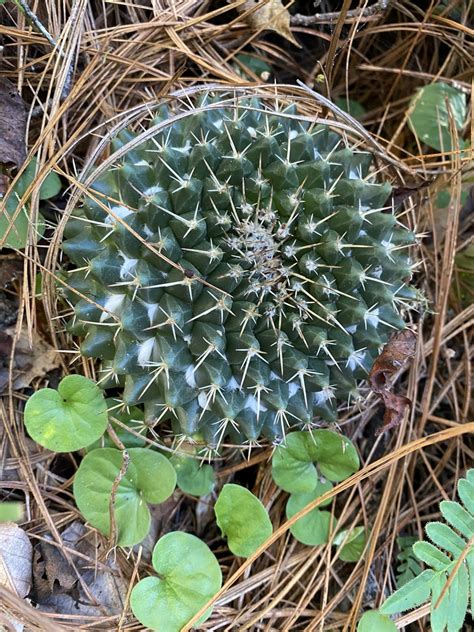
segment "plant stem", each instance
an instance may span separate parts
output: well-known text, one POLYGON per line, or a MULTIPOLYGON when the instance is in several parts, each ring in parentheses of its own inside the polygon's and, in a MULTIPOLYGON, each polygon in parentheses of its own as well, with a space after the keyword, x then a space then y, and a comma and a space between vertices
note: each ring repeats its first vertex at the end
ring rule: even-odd
POLYGON ((57 47, 57 43, 41 22, 34 12, 30 9, 26 1, 27 0, 13 0, 20 10, 22 11, 26 18, 36 30, 46 38, 51 45, 55 48, 57 47))
MULTIPOLYGON (((30 8, 26 0, 12 0, 24 15, 27 20, 49 43, 57 52, 61 56, 65 57, 64 53, 57 42, 41 22, 35 13, 30 8)), ((73 71, 72 65, 71 65, 68 72, 68 77, 62 90, 61 99, 65 99, 68 95, 70 91, 72 82, 71 80, 73 71)))
MULTIPOLYGON (((313 15, 294 14, 290 18, 290 24, 294 26, 307 26, 320 23, 324 23, 337 21, 340 15, 340 12, 331 12, 329 13, 317 13, 313 15)), ((349 10, 346 15, 346 19, 366 19, 371 17, 378 13, 386 10, 389 5, 389 0, 380 0, 368 7, 349 10)))

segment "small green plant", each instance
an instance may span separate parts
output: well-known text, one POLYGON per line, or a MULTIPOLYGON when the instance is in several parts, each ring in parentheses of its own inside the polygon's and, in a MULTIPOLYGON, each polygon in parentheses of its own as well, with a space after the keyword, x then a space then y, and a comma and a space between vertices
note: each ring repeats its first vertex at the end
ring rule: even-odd
POLYGON ((397 537, 397 544, 399 548, 399 552, 396 559, 400 562, 397 568, 397 588, 399 588, 418 575, 422 572, 422 567, 413 550, 413 545, 418 540, 413 536, 397 537))
MULTIPOLYGON (((332 525, 334 531, 335 521, 330 512, 322 510, 320 508, 331 504, 333 499, 329 499, 298 520, 295 524, 290 527, 291 534, 300 542, 309 546, 315 546, 323 544, 328 541, 332 525)), ((322 482, 318 481, 313 490, 309 492, 302 492, 291 494, 286 505, 286 517, 289 519, 301 510, 308 504, 332 488, 332 484, 328 481, 322 482)))
POLYGON ((159 453, 145 448, 132 448, 125 452, 110 448, 100 448, 87 454, 82 461, 74 478, 74 495, 76 503, 86 520, 93 526, 106 535, 111 535, 111 502, 116 529, 116 543, 122 546, 132 546, 142 541, 148 533, 150 524, 150 513, 146 503, 160 504, 173 493, 176 483, 176 473, 168 459, 159 453), (119 481, 114 498, 113 493, 115 481, 119 481))
MULTIPOLYGON (((37 159, 33 156, 15 185, 4 197, 4 207, 0 213, 0 235, 5 240, 0 242, 0 246, 18 249, 25 248, 28 239, 29 227, 31 221, 29 203, 24 204, 12 224, 12 220, 16 213, 19 202, 31 184, 35 180, 37 167, 37 159)), ((51 172, 44 179, 39 190, 39 200, 46 200, 55 197, 61 191, 61 181, 57 174, 51 172)), ((40 236, 44 230, 44 220, 40 214, 34 231, 40 236)))
POLYGON ((215 486, 216 479, 214 470, 212 466, 204 463, 199 459, 184 455, 181 453, 175 453, 170 460, 177 472, 177 486, 185 493, 194 496, 206 496, 212 492, 215 486))
POLYGON ((229 548, 234 555, 242 557, 248 557, 254 553, 272 533, 273 528, 267 512, 260 500, 244 487, 233 484, 225 484, 215 505, 215 512, 217 524, 226 538, 229 548))
MULTIPOLYGON (((133 588, 130 601, 133 613, 143 625, 159 632, 180 632, 183 627, 220 588, 222 584, 222 573, 216 558, 207 545, 198 538, 190 534, 182 532, 171 532, 161 538, 156 544, 153 552, 152 563, 157 575, 144 578, 133 588)), ((202 623, 211 614, 210 610, 200 621, 202 623)))
MULTIPOLYGON (((453 150, 450 122, 451 115, 458 131, 462 130, 467 121, 467 99, 465 94, 460 90, 442 82, 437 82, 421 88, 412 99, 413 108, 410 113, 409 120, 411 127, 421 142, 439 151, 449 152, 453 150)), ((460 144, 462 148, 468 145, 461 139, 460 144)))
MULTIPOLYGON (((320 429, 311 431, 300 431, 289 433, 284 444, 275 449, 272 461, 272 476, 276 484, 291 494, 285 507, 288 520, 310 503, 332 489, 334 482, 340 482, 358 470, 359 460, 356 449, 348 439, 330 430, 320 429)), ((299 542, 309 546, 317 546, 329 542, 330 534, 337 531, 337 520, 329 511, 321 509, 332 504, 332 499, 327 499, 291 526, 290 531, 299 542)), ((357 527, 349 533, 342 531, 334 537, 333 544, 340 547, 339 556, 343 561, 356 561, 360 558, 366 542, 364 527, 357 527)))
POLYGON ((108 423, 107 406, 101 389, 92 381, 80 375, 71 375, 62 379, 57 390, 47 388, 39 390, 30 397, 25 407, 24 419, 26 427, 31 437, 42 446, 56 452, 69 452, 78 450, 90 445, 100 438, 104 433, 108 423))
POLYGON ((431 628, 433 632, 458 632, 462 629, 469 604, 472 610, 474 603, 474 468, 467 472, 466 477, 458 481, 458 493, 461 502, 451 501, 442 501, 439 507, 445 522, 429 522, 424 529, 430 541, 418 541, 413 546, 413 551, 418 560, 428 567, 403 585, 383 603, 379 610, 382 615, 391 615, 412 609, 426 603, 431 603, 430 616, 431 628))
POLYGON ((276 484, 289 493, 312 492, 318 483, 320 475, 332 482, 340 482, 359 469, 359 459, 356 449, 348 439, 337 433, 326 429, 319 429, 311 431, 298 431, 287 434, 286 441, 275 450, 272 461, 272 476, 276 484))
POLYGON ((338 557, 345 562, 356 562, 361 558, 366 545, 368 535, 366 529, 362 526, 358 526, 350 530, 343 530, 338 533, 334 540, 334 545, 339 547, 338 557))

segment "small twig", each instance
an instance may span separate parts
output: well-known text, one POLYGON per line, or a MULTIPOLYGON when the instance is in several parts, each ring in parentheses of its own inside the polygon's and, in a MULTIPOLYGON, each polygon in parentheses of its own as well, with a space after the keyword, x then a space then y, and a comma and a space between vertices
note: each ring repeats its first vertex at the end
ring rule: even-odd
POLYGON ((115 503, 117 491, 121 481, 127 472, 130 461, 130 456, 127 450, 123 450, 122 455, 122 465, 119 472, 114 481, 112 486, 109 504, 110 530, 109 540, 111 544, 111 548, 115 547, 117 536, 117 529, 115 517, 115 503))
POLYGON ((120 439, 114 429, 111 423, 109 423, 107 429, 107 431, 111 439, 118 448, 119 449, 123 451, 126 449, 125 446, 120 439))
POLYGON ((34 12, 30 9, 26 1, 27 0, 13 0, 13 1, 23 13, 27 19, 36 30, 42 35, 46 38, 53 48, 58 47, 57 43, 41 22, 34 12))
MULTIPOLYGON (((290 24, 293 26, 308 26, 321 23, 333 22, 337 21, 340 15, 340 12, 329 12, 327 13, 316 13, 312 15, 295 14, 290 17, 290 24)), ((374 4, 365 8, 359 8, 347 11, 345 20, 362 19, 367 19, 387 9, 389 5, 389 0, 379 0, 374 4)), ((315 6, 319 6, 319 1, 315 6)))

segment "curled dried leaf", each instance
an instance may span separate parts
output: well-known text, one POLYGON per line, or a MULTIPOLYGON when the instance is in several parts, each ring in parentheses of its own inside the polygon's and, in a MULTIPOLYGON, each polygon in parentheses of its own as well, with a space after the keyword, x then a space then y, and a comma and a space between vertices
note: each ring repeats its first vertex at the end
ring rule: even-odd
POLYGON ((247 0, 238 10, 244 12, 252 11, 245 18, 247 23, 251 29, 256 31, 265 30, 273 30, 297 46, 301 47, 293 35, 290 28, 290 15, 287 8, 284 7, 281 0, 247 0))
POLYGON ((385 406, 385 410, 382 428, 379 430, 379 434, 399 425, 407 407, 411 404, 411 400, 404 396, 393 394, 391 379, 396 372, 410 359, 414 356, 416 343, 416 335, 408 328, 393 335, 389 341, 384 347, 381 353, 374 363, 369 375, 369 383, 372 389, 382 400, 385 406))

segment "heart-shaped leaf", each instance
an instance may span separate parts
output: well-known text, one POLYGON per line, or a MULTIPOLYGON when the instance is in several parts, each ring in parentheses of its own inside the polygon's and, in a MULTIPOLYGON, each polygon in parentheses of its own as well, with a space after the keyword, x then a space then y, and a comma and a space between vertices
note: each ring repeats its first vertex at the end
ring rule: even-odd
POLYGON ((356 119, 361 118, 365 114, 366 110, 364 106, 357 101, 352 99, 347 99, 344 97, 335 99, 335 103, 339 108, 348 113, 356 119))
MULTIPOLYGON (((30 206, 28 202, 16 216, 10 229, 11 219, 15 216, 18 203, 36 177, 37 163, 37 158, 33 157, 29 162, 13 188, 8 194, 6 201, 6 207, 3 214, 0 214, 0 235, 7 236, 2 246, 18 249, 23 249, 27 245, 29 228, 32 221, 29 211, 30 206)), ((39 188, 39 199, 43 200, 55 197, 61 190, 62 185, 59 177, 55 172, 50 172, 43 181, 39 188)), ((45 226, 43 217, 39 214, 38 219, 34 228, 32 235, 38 238, 43 235, 45 226)))
POLYGON ((334 539, 334 544, 338 546, 342 544, 342 546, 339 552, 339 559, 345 562, 357 562, 361 557, 366 545, 367 540, 366 531, 363 526, 359 526, 350 531, 346 530, 341 531, 334 539))
MULTIPOLYGON (((20 250, 26 247, 28 240, 29 228, 32 221, 29 212, 29 206, 24 206, 17 212, 19 198, 13 193, 8 198, 2 213, 0 212, 0 247, 6 247, 20 250), (1 240, 2 237, 6 237, 4 241, 1 240)), ((39 239, 44 233, 45 228, 44 219, 39 213, 37 221, 31 233, 35 240, 39 239)))
MULTIPOLYGON (((18 180, 14 188, 16 193, 21 197, 24 195, 30 185, 36 178, 38 160, 34 155, 18 180)), ((61 181, 58 175, 51 170, 41 183, 39 190, 39 199, 44 200, 49 199, 58 195, 61 189, 61 181)))
POLYGON ((98 439, 104 432, 107 426, 108 420, 106 403, 101 389, 92 381, 80 375, 72 375, 64 378, 60 383, 57 391, 49 388, 42 389, 33 394, 26 404, 24 416, 25 424, 29 434, 39 444, 55 452, 69 452, 78 450, 89 445, 98 439))
POLYGON ((225 484, 215 505, 215 512, 217 523, 222 533, 227 539, 229 548, 235 556, 248 557, 254 553, 258 548, 272 533, 272 524, 266 510, 260 500, 244 487, 233 484, 225 484))
MULTIPOLYGON (((132 546, 140 542, 147 535, 150 524, 150 514, 147 503, 157 504, 163 502, 173 493, 176 482, 176 473, 168 459, 158 452, 143 448, 132 448, 127 451, 130 458, 127 469, 121 478, 115 493, 114 514, 118 546, 132 546)), ((74 496, 78 507, 87 521, 105 535, 110 535, 110 502, 114 482, 120 477, 124 464, 124 452, 111 448, 99 448, 87 454, 82 461, 74 478, 74 496)))
MULTIPOLYGON (((336 521, 331 517, 331 513, 327 511, 321 511, 319 507, 326 506, 332 502, 332 498, 325 501, 318 507, 314 509, 298 520, 295 524, 290 527, 290 531, 297 540, 306 545, 317 546, 328 542, 332 518, 332 524, 334 529, 336 521)), ((323 482, 318 482, 316 486, 311 492, 292 494, 288 500, 286 508, 286 515, 288 519, 292 517, 311 502, 333 488, 329 481, 323 482)))
POLYGON ((413 108, 409 117, 410 123, 415 133, 422 142, 437 150, 447 152, 452 151, 452 143, 450 127, 450 120, 451 114, 457 130, 461 130, 466 122, 467 114, 466 95, 460 90, 442 82, 437 82, 421 88, 412 100, 413 108))
MULTIPOLYGON (((162 537, 155 546, 152 559, 153 566, 159 577, 150 576, 140 581, 132 590, 130 602, 132 610, 137 619, 146 627, 159 632, 179 632, 186 624, 202 607, 210 599, 217 593, 222 584, 222 574, 217 559, 206 544, 198 538, 185 532, 171 532, 162 537)), ((210 612, 201 621, 205 620, 210 612)))
POLYGON ((272 461, 272 475, 276 484, 287 492, 294 493, 312 492, 318 482, 318 474, 315 466, 316 462, 321 474, 330 481, 339 482, 354 473, 359 467, 359 460, 356 449, 348 439, 334 432, 322 429, 307 432, 303 431, 293 432, 287 435, 285 443, 281 445, 275 450, 272 461))
POLYGON ((176 471, 177 475, 177 485, 184 493, 196 496, 205 496, 211 493, 215 485, 215 472, 211 465, 201 463, 198 459, 177 454, 172 456, 170 460, 176 471))

